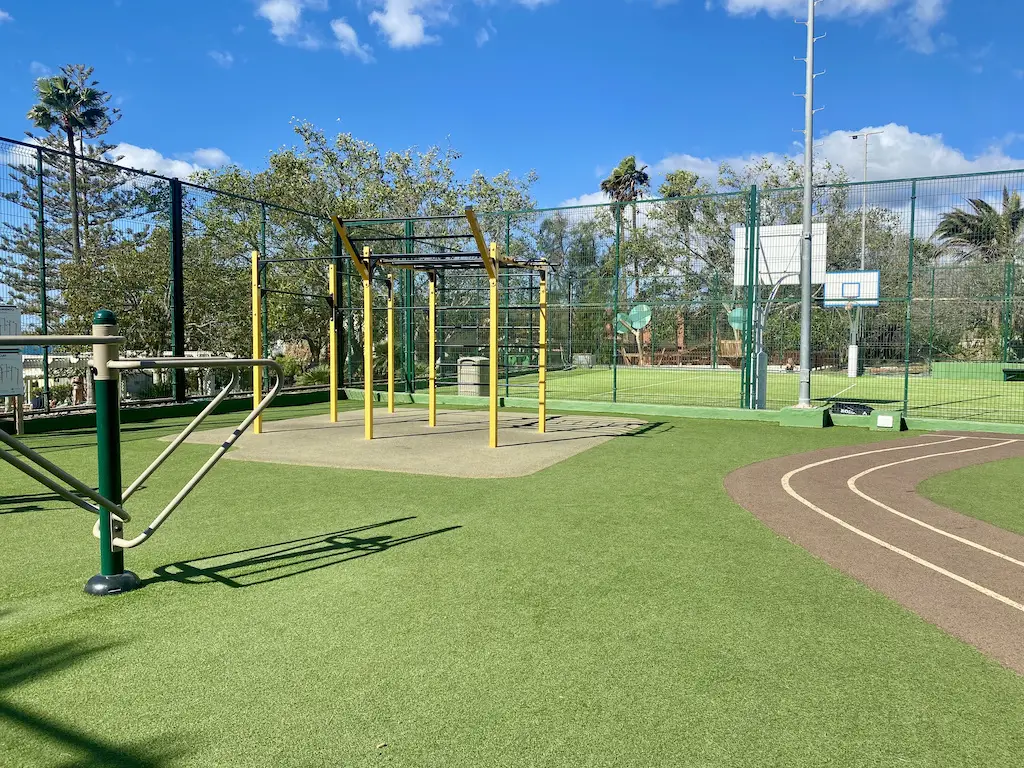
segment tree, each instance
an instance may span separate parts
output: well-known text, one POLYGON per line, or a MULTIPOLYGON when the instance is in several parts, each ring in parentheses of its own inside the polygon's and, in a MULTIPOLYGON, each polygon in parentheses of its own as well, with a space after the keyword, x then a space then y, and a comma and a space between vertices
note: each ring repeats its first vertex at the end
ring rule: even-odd
POLYGON ((86 136, 94 138, 106 132, 112 123, 119 119, 119 110, 107 106, 112 96, 98 88, 98 81, 91 79, 94 69, 83 65, 66 65, 61 68, 61 74, 37 79, 35 86, 38 102, 29 110, 27 117, 34 125, 48 133, 62 132, 70 158, 72 236, 73 242, 73 255, 76 262, 81 261, 81 232, 79 222, 79 198, 76 137, 83 143, 86 136))
POLYGON ((998 210, 992 205, 983 199, 968 199, 971 211, 957 208, 943 215, 934 235, 960 261, 972 260, 985 264, 1009 262, 1015 260, 1021 247, 1021 236, 1024 232, 1024 209, 1020 193, 1016 190, 1012 193, 1004 187, 1002 197, 1002 211, 998 210))

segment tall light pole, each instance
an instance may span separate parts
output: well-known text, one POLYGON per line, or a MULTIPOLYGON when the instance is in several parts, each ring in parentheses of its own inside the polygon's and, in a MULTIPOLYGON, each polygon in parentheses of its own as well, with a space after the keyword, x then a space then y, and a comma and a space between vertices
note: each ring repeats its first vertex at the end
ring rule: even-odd
POLYGON ((804 145, 804 177, 800 275, 801 287, 801 321, 799 389, 798 407, 811 408, 811 323, 813 288, 812 284, 813 152, 814 81, 816 74, 814 70, 814 46, 817 39, 814 34, 816 0, 807 0, 807 54, 804 60, 806 73, 804 145))
MULTIPOLYGON (((864 160, 862 194, 861 230, 860 270, 864 271, 866 266, 867 217, 868 171, 868 153, 870 137, 884 133, 883 129, 851 135, 851 140, 863 139, 864 145, 864 160)), ((859 374, 860 367, 859 354, 859 335, 862 319, 863 308, 858 305, 854 316, 851 320, 850 339, 848 353, 848 378, 856 378, 859 374)))

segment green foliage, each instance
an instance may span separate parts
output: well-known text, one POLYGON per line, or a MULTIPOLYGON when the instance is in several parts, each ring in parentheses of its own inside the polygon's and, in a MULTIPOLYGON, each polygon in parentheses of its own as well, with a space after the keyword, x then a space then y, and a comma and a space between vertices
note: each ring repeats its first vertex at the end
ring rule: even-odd
POLYGON ((330 382, 330 370, 328 366, 317 366, 301 373, 296 377, 295 382, 298 386, 317 386, 328 385, 330 382))

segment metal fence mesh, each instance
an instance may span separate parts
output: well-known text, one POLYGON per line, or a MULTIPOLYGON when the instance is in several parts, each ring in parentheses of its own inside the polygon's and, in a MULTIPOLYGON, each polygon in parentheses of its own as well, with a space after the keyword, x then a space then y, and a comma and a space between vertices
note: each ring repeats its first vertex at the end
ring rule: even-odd
MULTIPOLYGON (((52 148, 0 139, 0 304, 20 307, 24 332, 83 332, 96 308, 113 308, 129 341, 125 353, 250 355, 252 342, 250 281, 253 251, 260 253, 265 352, 285 361, 288 387, 327 386, 330 313, 336 312, 341 343, 338 375, 343 386, 358 387, 364 379, 362 283, 327 219, 265 202, 109 165, 96 153, 76 161, 79 229, 72 227, 71 158, 52 148), (338 301, 329 300, 331 259, 338 267, 338 301)), ((548 262, 548 399, 751 408, 763 387, 765 408, 788 406, 798 397, 799 285, 766 281, 759 253, 767 228, 800 223, 801 190, 758 190, 655 201, 478 214, 485 236, 512 260, 548 262)), ((818 403, 850 402, 938 419, 1024 423, 1024 276, 1024 171, 941 178, 824 186, 815 189, 814 222, 828 225, 827 271, 879 270, 878 306, 825 308, 817 285, 812 320, 812 395, 818 403), (855 341, 859 350, 858 375, 850 376, 848 350, 855 341)), ((501 395, 536 398, 539 356, 539 274, 507 268, 498 275, 501 395)), ((488 283, 484 272, 438 274, 438 383, 445 393, 458 392, 458 360, 488 355, 488 283)), ((84 349, 25 349, 26 405, 30 413, 88 407, 89 387, 84 349)), ((397 389, 408 393, 426 388, 428 277, 401 270, 394 277, 397 389)), ((353 241, 378 253, 430 253, 475 249, 462 219, 396 220, 351 223, 353 241)), ((177 384, 173 378, 125 377, 126 402, 148 402, 209 396, 220 381, 189 372, 177 384)), ((373 282, 374 386, 385 387, 387 274, 373 282)))

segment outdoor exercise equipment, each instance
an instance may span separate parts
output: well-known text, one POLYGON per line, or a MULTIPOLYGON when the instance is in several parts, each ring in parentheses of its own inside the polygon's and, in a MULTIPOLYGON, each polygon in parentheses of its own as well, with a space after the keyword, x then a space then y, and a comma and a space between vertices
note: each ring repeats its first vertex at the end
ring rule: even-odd
MULTIPOLYGON (((451 270, 485 270, 488 281, 489 446, 498 447, 499 294, 498 279, 500 270, 524 270, 539 273, 538 412, 538 432, 546 431, 547 303, 547 272, 551 265, 544 261, 519 261, 501 255, 495 242, 487 244, 473 207, 466 207, 464 214, 418 217, 403 221, 418 221, 449 226, 454 222, 466 221, 470 232, 448 232, 420 237, 353 233, 350 227, 379 228, 388 220, 345 221, 336 216, 331 219, 345 252, 355 266, 363 284, 364 378, 364 432, 366 439, 373 439, 373 308, 372 281, 378 272, 385 274, 387 283, 387 330, 388 340, 387 363, 388 411, 394 412, 394 273, 400 269, 423 273, 428 276, 428 423, 433 428, 437 423, 437 307, 438 277, 451 270), (407 247, 404 253, 376 253, 368 243, 391 242, 404 241, 407 247), (437 244, 441 241, 468 241, 473 249, 465 251, 437 244), (417 252, 416 245, 430 246, 430 252, 417 252)), ((336 420, 338 390, 335 370, 332 364, 331 403, 332 420, 336 420)), ((337 344, 337 334, 331 332, 331 345, 337 344)), ((336 360, 336 352, 332 351, 332 361, 336 360)))
POLYGON ((51 346, 92 346, 91 366, 95 380, 96 429, 98 464, 98 491, 92 488, 1 429, 0 440, 7 449, 0 448, 0 459, 39 482, 61 498, 98 516, 92 532, 100 543, 100 572, 88 580, 84 591, 96 595, 117 594, 140 587, 137 574, 124 569, 124 550, 139 546, 149 539, 275 398, 282 383, 282 368, 273 360, 259 359, 167 357, 163 358, 119 359, 119 348, 126 340, 117 334, 116 315, 105 309, 94 314, 91 336, 0 335, 0 348, 19 348, 36 344, 51 346), (122 491, 120 435, 120 372, 126 370, 176 370, 226 368, 232 370, 230 381, 140 475, 122 491), (152 521, 140 533, 130 538, 125 537, 124 526, 133 518, 122 506, 227 396, 237 383, 239 369, 254 368, 254 381, 258 383, 260 369, 269 368, 277 374, 270 392, 260 398, 248 415, 152 521))

